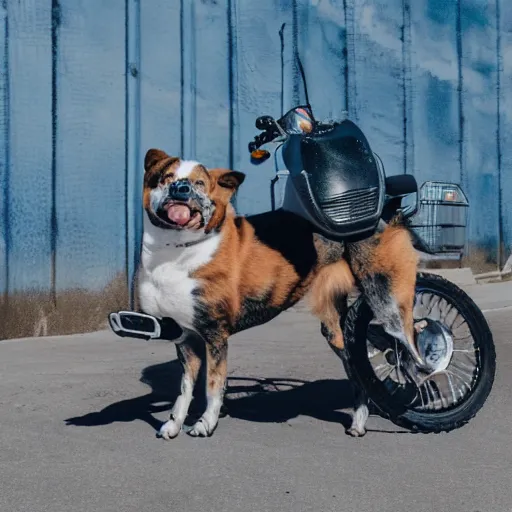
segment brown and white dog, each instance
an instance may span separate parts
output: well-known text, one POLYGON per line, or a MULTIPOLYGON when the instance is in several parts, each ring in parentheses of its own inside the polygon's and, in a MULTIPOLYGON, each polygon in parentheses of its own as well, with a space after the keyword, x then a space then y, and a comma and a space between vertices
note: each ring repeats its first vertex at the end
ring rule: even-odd
MULTIPOLYGON (((226 382, 228 338, 237 332, 267 322, 309 294, 312 312, 321 320, 322 332, 335 352, 343 358, 343 337, 341 327, 347 307, 347 294, 357 285, 388 332, 414 346, 414 333, 412 312, 417 259, 407 230, 399 225, 383 225, 374 236, 361 242, 345 244, 330 241, 315 233, 307 222, 292 214, 279 210, 249 217, 237 217, 229 201, 245 177, 243 173, 222 169, 207 169, 199 163, 169 156, 161 150, 151 149, 146 153, 143 203, 145 211, 141 264, 138 270, 139 301, 141 310, 158 318, 172 317, 185 329, 177 344, 178 355, 183 367, 181 393, 174 405, 169 419, 160 429, 161 438, 172 439, 178 435, 186 418, 201 365, 206 364, 206 410, 188 433, 194 436, 210 436, 217 426, 226 382)), ((360 396, 348 434, 363 436, 368 412, 365 399, 360 396)))

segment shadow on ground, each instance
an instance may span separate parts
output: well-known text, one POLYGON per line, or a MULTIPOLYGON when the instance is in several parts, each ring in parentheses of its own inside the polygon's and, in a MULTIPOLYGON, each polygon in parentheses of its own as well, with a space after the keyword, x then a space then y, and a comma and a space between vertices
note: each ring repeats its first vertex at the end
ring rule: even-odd
MULTIPOLYGON (((258 379, 232 376, 228 378, 228 383, 222 415, 254 422, 284 422, 301 415, 309 416, 324 421, 340 423, 346 428, 350 425, 351 416, 339 410, 353 408, 353 397, 351 385, 348 380, 320 380, 308 382, 303 380, 274 378, 258 379)), ((144 369, 140 380, 151 387, 151 393, 111 404, 99 411, 65 420, 68 425, 81 426, 96 426, 119 422, 127 422, 142 420, 158 430, 163 423, 152 415, 170 409, 180 392, 181 366, 178 360, 150 366, 144 369)), ((192 423, 204 411, 204 398, 200 392, 204 387, 204 375, 201 375, 196 392, 197 398, 192 402, 187 424, 192 423)))

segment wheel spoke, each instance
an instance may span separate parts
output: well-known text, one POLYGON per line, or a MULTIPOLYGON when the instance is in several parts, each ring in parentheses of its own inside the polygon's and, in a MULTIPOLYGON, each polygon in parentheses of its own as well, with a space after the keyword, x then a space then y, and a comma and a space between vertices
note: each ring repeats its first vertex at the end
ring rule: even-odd
POLYGON ((464 390, 465 391, 467 388, 468 392, 471 388, 469 384, 459 375, 452 371, 448 370, 446 370, 447 373, 452 376, 460 382, 462 383, 462 390, 460 386, 456 386, 456 390, 458 390, 460 394, 459 400, 463 398, 465 394, 464 390))
POLYGON ((453 353, 449 366, 442 372, 433 375, 420 385, 404 375, 401 358, 404 354, 403 349, 396 339, 394 346, 373 330, 372 337, 376 337, 373 343, 368 337, 368 357, 377 378, 386 384, 390 396, 395 396, 399 390, 404 390, 399 395, 405 406, 426 411, 437 411, 446 409, 458 403, 471 391, 479 370, 479 347, 475 346, 475 341, 469 326, 465 318, 458 309, 456 304, 433 292, 425 292, 416 293, 413 312, 414 320, 417 321, 426 318, 440 322, 449 330, 453 340, 453 353), (391 365, 391 360, 387 354, 392 349, 395 362, 391 365))
POLYGON ((455 389, 451 378, 451 374, 448 372, 446 372, 446 375, 449 385, 453 401, 453 403, 456 403, 457 399, 455 389))
POLYGON ((461 368, 455 364, 451 364, 448 368, 449 370, 457 376, 461 378, 468 377, 472 382, 474 375, 474 371, 468 372, 465 369, 461 368))
POLYGON ((424 388, 426 397, 426 404, 425 408, 428 409, 430 409, 432 405, 431 398, 430 389, 428 385, 428 381, 424 383, 422 387, 424 388))

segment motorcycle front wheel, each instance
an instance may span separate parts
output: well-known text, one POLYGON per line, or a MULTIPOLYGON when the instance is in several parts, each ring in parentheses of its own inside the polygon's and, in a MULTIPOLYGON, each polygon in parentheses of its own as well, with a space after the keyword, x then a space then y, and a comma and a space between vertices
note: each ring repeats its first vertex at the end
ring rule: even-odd
POLYGON ((452 340, 450 361, 446 368, 419 381, 411 378, 403 363, 406 356, 404 348, 379 325, 373 323, 373 312, 362 295, 349 309, 344 327, 345 345, 350 376, 366 391, 368 397, 382 415, 398 425, 419 432, 435 432, 450 431, 465 425, 482 408, 492 388, 495 375, 495 349, 492 335, 487 322, 479 308, 465 292, 452 283, 439 276, 421 272, 417 275, 414 312, 414 320, 429 319, 441 323, 450 334, 452 340))

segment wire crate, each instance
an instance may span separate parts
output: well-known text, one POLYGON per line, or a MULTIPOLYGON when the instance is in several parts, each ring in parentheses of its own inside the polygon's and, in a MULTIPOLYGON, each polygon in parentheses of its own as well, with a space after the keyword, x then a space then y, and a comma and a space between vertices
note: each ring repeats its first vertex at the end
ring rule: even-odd
POLYGON ((434 181, 427 181, 420 187, 418 201, 418 211, 410 220, 410 226, 429 248, 434 253, 457 253, 461 256, 464 250, 466 239, 466 230, 469 204, 465 195, 458 185, 450 183, 434 181))

